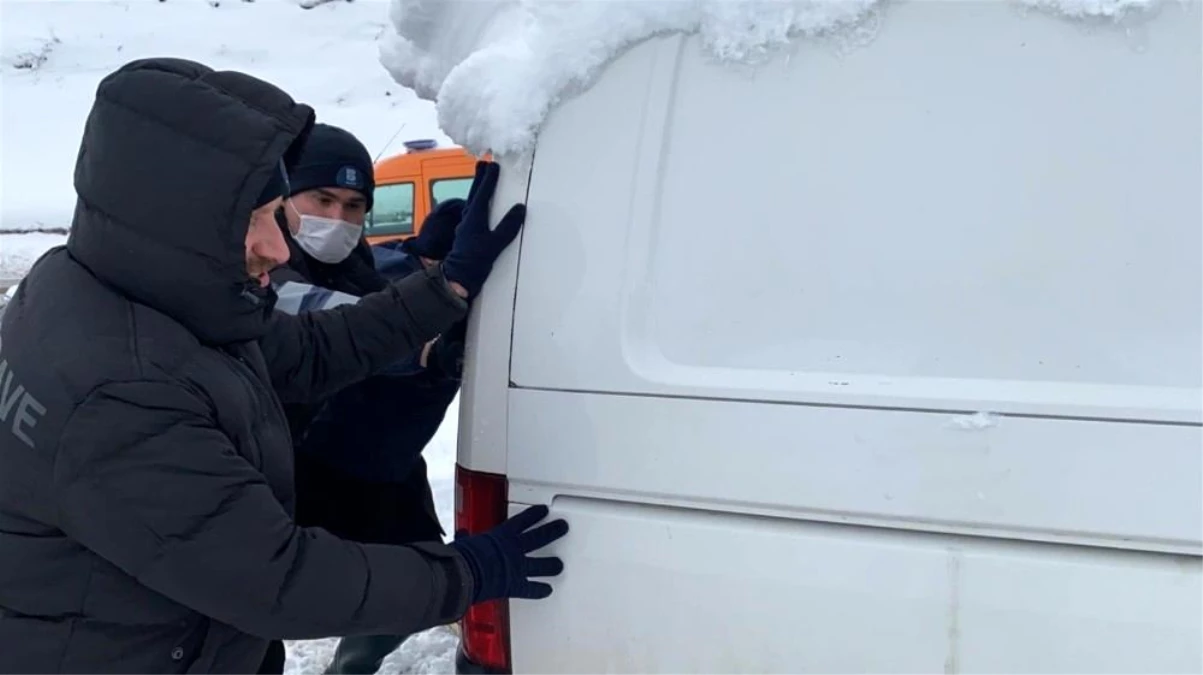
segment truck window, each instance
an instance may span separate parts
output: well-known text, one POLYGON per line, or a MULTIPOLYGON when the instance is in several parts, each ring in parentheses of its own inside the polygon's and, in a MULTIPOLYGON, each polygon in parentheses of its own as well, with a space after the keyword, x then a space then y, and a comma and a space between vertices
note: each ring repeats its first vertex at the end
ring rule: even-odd
POLYGON ((397 183, 377 186, 374 191, 374 206, 372 212, 368 214, 366 230, 367 235, 413 234, 414 229, 414 183, 397 183))
POLYGON ((472 178, 452 178, 432 181, 431 186, 432 208, 445 200, 455 198, 466 199, 472 182, 472 178))

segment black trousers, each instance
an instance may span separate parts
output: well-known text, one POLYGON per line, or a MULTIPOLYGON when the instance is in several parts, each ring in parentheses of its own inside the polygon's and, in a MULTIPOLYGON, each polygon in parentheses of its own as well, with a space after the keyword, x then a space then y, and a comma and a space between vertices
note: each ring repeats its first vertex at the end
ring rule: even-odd
MULTIPOLYGON (((314 458, 297 453, 297 523, 307 527, 321 527, 342 538, 364 543, 387 544, 405 544, 420 541, 441 541, 443 531, 439 523, 424 460, 420 458, 409 476, 401 483, 372 483, 356 479, 314 458)), ((348 636, 341 640, 326 673, 376 673, 385 658, 403 643, 407 635, 348 636)))

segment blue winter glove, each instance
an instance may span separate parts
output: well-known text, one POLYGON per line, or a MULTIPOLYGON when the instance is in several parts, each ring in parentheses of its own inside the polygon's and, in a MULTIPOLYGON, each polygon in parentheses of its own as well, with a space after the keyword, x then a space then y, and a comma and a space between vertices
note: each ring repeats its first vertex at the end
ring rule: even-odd
POLYGON ((499 176, 499 167, 495 162, 477 162, 475 176, 450 250, 442 263, 444 275, 448 281, 458 283, 466 289, 470 298, 478 295, 498 256, 516 237, 525 219, 525 206, 521 204, 514 205, 502 218, 495 229, 489 228, 489 212, 499 176))
POLYGON ((407 253, 435 260, 443 260, 452 248, 457 228, 462 221, 466 200, 452 198, 439 203, 424 220, 418 234, 401 244, 401 249, 407 253))
POLYGON ((532 506, 490 530, 480 534, 468 536, 459 535, 451 544, 465 559, 475 580, 472 604, 503 598, 539 599, 548 597, 552 591, 551 585, 543 582, 531 581, 529 577, 547 577, 559 575, 563 570, 563 563, 559 557, 529 557, 529 553, 548 545, 564 536, 570 530, 566 521, 559 519, 531 528, 549 514, 549 508, 544 505, 532 506))

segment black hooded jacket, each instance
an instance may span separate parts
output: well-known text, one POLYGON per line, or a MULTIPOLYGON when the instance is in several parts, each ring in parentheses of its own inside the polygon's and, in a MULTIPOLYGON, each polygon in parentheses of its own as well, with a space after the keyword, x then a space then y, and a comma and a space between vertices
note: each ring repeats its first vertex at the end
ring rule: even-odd
POLYGON ((102 80, 86 126, 75 175, 78 204, 68 245, 46 253, 27 277, 0 322, 0 672, 255 672, 270 640, 354 634, 403 634, 455 620, 465 611, 473 590, 464 562, 451 548, 435 543, 411 547, 362 545, 293 523, 293 447, 281 403, 312 401, 369 375, 412 352, 462 317, 467 309, 437 272, 415 275, 344 308, 297 317, 272 311, 272 294, 247 281, 244 242, 250 210, 278 161, 311 127, 313 112, 270 85, 240 73, 216 72, 187 60, 157 59, 132 62, 102 80))

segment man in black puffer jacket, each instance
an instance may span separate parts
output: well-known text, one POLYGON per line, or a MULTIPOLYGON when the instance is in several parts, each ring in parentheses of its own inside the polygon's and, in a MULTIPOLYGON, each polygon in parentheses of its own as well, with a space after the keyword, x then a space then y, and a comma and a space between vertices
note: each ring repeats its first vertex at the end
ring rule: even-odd
POLYGON ((456 620, 471 603, 499 597, 545 598, 551 588, 530 578, 560 572, 559 560, 527 557, 568 530, 561 520, 536 526, 547 509, 531 509, 487 533, 453 542, 402 546, 359 544, 295 525, 292 444, 280 402, 317 400, 400 360, 461 319, 501 250, 515 237, 522 211, 490 230, 484 202, 459 227, 463 238, 441 266, 405 279, 346 307, 295 317, 276 311, 267 273, 288 255, 274 216, 286 187, 285 171, 313 121, 313 111, 262 80, 174 58, 133 61, 103 79, 87 121, 75 173, 78 201, 69 241, 37 261, 0 321, 0 672, 254 672, 263 668, 270 640, 412 631, 456 620))

